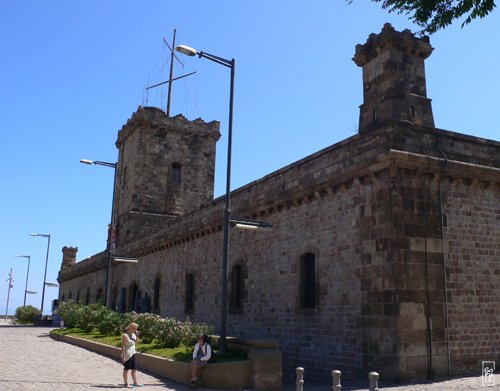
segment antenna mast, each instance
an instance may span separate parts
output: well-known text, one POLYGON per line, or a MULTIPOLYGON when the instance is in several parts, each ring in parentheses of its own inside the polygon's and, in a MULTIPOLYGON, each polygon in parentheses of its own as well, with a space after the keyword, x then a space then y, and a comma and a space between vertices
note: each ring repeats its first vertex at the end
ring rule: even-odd
POLYGON ((170 117, 170 106, 171 102, 172 84, 173 75, 174 61, 175 54, 174 51, 176 40, 176 30, 174 27, 173 34, 173 40, 171 48, 170 46, 171 54, 170 70, 169 79, 167 105, 167 109, 166 111, 167 117, 170 117))

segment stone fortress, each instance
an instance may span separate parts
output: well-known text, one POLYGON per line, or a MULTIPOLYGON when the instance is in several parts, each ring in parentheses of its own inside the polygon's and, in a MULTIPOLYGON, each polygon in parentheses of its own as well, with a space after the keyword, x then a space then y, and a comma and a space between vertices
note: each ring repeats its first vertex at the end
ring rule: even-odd
MULTIPOLYGON (((408 30, 399 32, 387 23, 379 34, 371 34, 365 44, 356 46, 354 62, 363 69, 364 103, 360 106, 359 133, 231 192, 232 216, 272 223, 272 232, 231 229, 228 275, 228 335, 248 339, 262 338, 278 340, 283 352, 284 378, 291 380, 296 366, 303 366, 312 380, 328 380, 332 369, 340 369, 345 377, 362 376, 375 369, 385 379, 412 379, 472 373, 479 376, 482 360, 500 361, 500 143, 436 128, 434 124, 431 100, 427 97, 424 61, 433 52, 428 37, 418 38, 408 30)), ((159 108, 140 107, 118 133, 117 147, 119 151, 115 187, 116 237, 113 241, 115 255, 139 258, 136 264, 112 264, 110 281, 111 305, 119 311, 147 309, 158 314, 219 325, 224 198, 212 198, 216 144, 220 136, 218 122, 190 121, 180 115, 170 118, 159 108)), ((107 258, 106 251, 76 263, 77 248, 64 247, 60 278, 59 300, 70 298, 87 304, 104 297, 107 258)))

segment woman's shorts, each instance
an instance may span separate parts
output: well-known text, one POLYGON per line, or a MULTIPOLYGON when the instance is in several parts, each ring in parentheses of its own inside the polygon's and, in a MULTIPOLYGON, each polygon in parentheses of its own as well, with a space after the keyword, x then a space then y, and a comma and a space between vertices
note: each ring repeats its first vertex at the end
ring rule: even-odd
POLYGON ((195 358, 197 359, 193 359, 193 361, 197 367, 202 367, 208 364, 207 363, 206 361, 199 360, 201 359, 195 358))
POLYGON ((135 354, 132 357, 123 364, 124 366, 124 370, 136 370, 137 368, 137 366, 135 354))

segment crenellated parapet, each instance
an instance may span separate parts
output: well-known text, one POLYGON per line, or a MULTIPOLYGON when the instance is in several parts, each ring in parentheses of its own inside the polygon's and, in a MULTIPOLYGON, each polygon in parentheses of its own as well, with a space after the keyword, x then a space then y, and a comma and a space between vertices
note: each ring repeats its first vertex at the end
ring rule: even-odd
POLYGON ((154 107, 147 107, 139 106, 137 110, 131 117, 118 133, 118 137, 116 143, 117 149, 138 129, 144 129, 144 127, 151 129, 157 129, 162 128, 177 132, 187 132, 196 134, 201 137, 208 137, 213 138, 216 142, 220 137, 220 121, 215 121, 205 122, 202 118, 198 118, 192 121, 189 120, 181 114, 169 118, 164 110, 154 107))

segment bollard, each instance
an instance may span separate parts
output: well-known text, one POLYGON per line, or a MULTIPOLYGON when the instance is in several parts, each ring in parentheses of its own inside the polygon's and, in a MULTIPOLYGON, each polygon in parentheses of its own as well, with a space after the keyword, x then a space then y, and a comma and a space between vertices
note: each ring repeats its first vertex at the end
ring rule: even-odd
POLYGON ((369 387, 369 391, 379 391, 378 384, 379 374, 376 372, 370 372, 368 375, 369 379, 369 383, 370 383, 369 387))
POLYGON ((296 382, 296 391, 303 391, 304 380, 303 379, 304 368, 300 367, 297 367, 296 370, 297 379, 296 382))
POLYGON ((333 379, 333 383, 332 390, 335 391, 341 391, 341 387, 342 388, 340 379, 341 377, 341 371, 337 370, 333 370, 331 373, 333 379))

